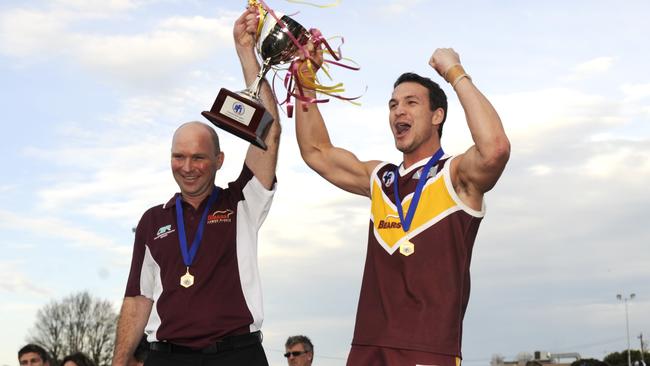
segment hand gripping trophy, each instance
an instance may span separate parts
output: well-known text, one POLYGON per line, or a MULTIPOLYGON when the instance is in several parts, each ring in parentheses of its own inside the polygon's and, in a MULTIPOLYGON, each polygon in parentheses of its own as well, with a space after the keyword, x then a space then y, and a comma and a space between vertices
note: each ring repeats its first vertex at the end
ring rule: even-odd
MULTIPOLYGON (((308 31, 301 25, 289 16, 274 12, 261 0, 249 0, 249 6, 257 6, 260 10, 260 23, 257 34, 256 51, 262 61, 262 66, 254 82, 243 91, 233 92, 221 87, 210 111, 205 111, 201 114, 218 127, 227 131, 265 150, 266 146, 264 138, 273 119, 263 106, 259 96, 261 83, 267 72, 275 66, 285 64, 291 64, 288 69, 291 77, 285 79, 285 86, 288 90, 287 103, 293 95, 303 102, 312 103, 324 102, 328 100, 308 100, 301 95, 292 93, 293 85, 291 81, 295 78, 297 88, 312 88, 343 100, 351 100, 357 98, 345 98, 333 93, 343 90, 339 84, 333 87, 322 87, 318 85, 309 86, 301 85, 296 63, 302 53, 309 58, 306 46, 311 41, 316 46, 325 45, 329 52, 336 60, 340 60, 340 53, 332 50, 318 30, 314 29, 308 31)), ((324 61, 355 70, 358 68, 330 61, 324 61)), ((289 102, 287 109, 290 118, 292 111, 292 107, 289 102)))

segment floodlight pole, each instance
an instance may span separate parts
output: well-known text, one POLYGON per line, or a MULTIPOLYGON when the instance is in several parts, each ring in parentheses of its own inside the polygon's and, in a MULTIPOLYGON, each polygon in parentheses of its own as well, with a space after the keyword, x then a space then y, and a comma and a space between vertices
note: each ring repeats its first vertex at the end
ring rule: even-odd
POLYGON ((633 292, 629 296, 629 297, 621 295, 622 294, 617 294, 617 298, 619 301, 623 301, 625 306, 626 323, 627 343, 627 352, 628 366, 632 366, 631 361, 630 340, 629 325, 628 304, 628 300, 632 300, 636 296, 633 292))

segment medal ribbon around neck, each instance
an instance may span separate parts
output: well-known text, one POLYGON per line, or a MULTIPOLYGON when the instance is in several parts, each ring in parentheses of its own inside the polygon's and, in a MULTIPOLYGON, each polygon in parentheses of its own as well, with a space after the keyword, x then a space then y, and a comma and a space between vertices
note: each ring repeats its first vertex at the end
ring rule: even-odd
POLYGON ((200 245, 206 223, 208 212, 210 208, 216 200, 221 189, 213 185, 213 189, 203 213, 196 233, 194 239, 190 248, 188 248, 186 235, 180 193, 176 198, 176 208, 177 224, 179 231, 179 239, 181 251, 185 265, 189 268, 193 262, 200 245))
POLYGON ((445 154, 441 147, 429 160, 424 167, 419 178, 412 200, 405 219, 403 211, 402 202, 399 196, 398 189, 399 167, 395 168, 394 197, 403 231, 408 233, 416 210, 425 184, 430 170, 440 159, 445 154))

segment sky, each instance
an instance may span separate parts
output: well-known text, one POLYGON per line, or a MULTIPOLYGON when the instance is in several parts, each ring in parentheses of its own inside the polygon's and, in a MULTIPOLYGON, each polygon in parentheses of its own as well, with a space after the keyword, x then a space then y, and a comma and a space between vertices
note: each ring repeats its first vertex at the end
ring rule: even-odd
MULTIPOLYGON (((639 334, 650 340, 650 227, 646 213, 650 204, 650 50, 647 46, 649 3, 643 0, 614 4, 610 1, 392 1, 342 1, 338 6, 324 9, 278 0, 268 0, 269 6, 330 37, 344 36, 343 54, 361 66, 359 72, 333 69, 334 80, 344 82, 349 96, 361 95, 361 107, 335 100, 321 106, 334 144, 352 151, 362 160, 401 161, 388 126, 388 102, 393 82, 402 72, 411 71, 434 78, 449 95, 450 107, 442 142, 447 153, 461 154, 473 143, 454 91, 426 63, 436 47, 454 47, 474 82, 498 110, 512 145, 511 158, 499 183, 486 196, 487 213, 477 236, 472 264, 472 291, 464 328, 464 365, 487 366, 494 354, 510 360, 538 350, 556 353, 577 352, 585 359, 627 349, 625 307, 615 296, 637 294, 628 304, 631 346, 639 349, 639 334)), ((241 90, 245 87, 232 41, 232 25, 247 1, 159 0, 5 0, 0 3, 0 87, 2 176, 0 190, 0 365, 17 365, 16 354, 32 330, 38 308, 83 289, 120 307, 129 268, 134 228, 145 209, 167 201, 177 190, 168 165, 172 132, 183 122, 203 119, 199 112, 209 109, 219 89, 241 90)), ((295 141, 294 121, 284 115, 276 197, 259 237, 259 260, 264 292, 264 344, 271 366, 285 365, 283 343, 289 335, 307 334, 315 344, 315 366, 344 365, 351 340, 366 249, 369 201, 331 186, 302 163, 295 141)), ((226 159, 216 183, 223 186, 238 176, 248 144, 219 130, 226 159)))

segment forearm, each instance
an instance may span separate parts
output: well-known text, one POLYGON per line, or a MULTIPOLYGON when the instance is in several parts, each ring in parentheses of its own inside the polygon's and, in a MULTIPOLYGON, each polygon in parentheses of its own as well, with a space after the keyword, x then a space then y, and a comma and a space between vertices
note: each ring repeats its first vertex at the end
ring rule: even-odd
POLYGON ((135 297, 126 297, 124 298, 118 321, 114 351, 112 363, 113 366, 122 366, 126 365, 133 354, 138 344, 144 333, 144 328, 149 317, 152 306, 152 301, 141 296, 135 297))
MULTIPOLYGON (((259 96, 265 108, 272 117, 273 121, 268 128, 265 138, 266 150, 261 149, 253 145, 249 146, 246 158, 246 164, 253 172, 262 185, 268 189, 272 188, 275 176, 281 130, 280 122, 277 105, 269 84, 264 78, 260 81, 259 96)), ((250 86, 256 79, 261 68, 256 58, 252 48, 243 48, 238 47, 237 51, 241 64, 242 70, 246 84, 250 86)))
MULTIPOLYGON (((276 101, 274 97, 270 86, 266 78, 260 79, 259 96, 266 110, 270 113, 274 120, 271 126, 267 136, 268 143, 273 144, 276 149, 280 133, 279 119, 279 115, 276 101)), ((242 70, 246 85, 249 86, 254 83, 261 69, 261 68, 252 48, 243 48, 237 47, 237 53, 241 64, 242 70)))
MULTIPOLYGON (((323 155, 327 150, 333 147, 322 115, 317 105, 312 103, 305 104, 304 106, 297 102, 296 111, 296 134, 299 147, 302 156, 305 161, 310 167, 318 172, 318 163, 324 160, 323 155)), ((306 97, 314 97, 313 92, 307 92, 306 97)))
POLYGON ((495 164, 499 165, 504 164, 509 155, 510 145, 500 118, 495 109, 489 101, 478 89, 469 78, 463 78, 456 83, 454 88, 465 113, 467 123, 474 142, 477 152, 486 165, 490 165, 495 164))

